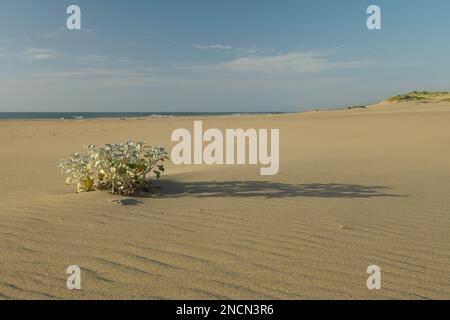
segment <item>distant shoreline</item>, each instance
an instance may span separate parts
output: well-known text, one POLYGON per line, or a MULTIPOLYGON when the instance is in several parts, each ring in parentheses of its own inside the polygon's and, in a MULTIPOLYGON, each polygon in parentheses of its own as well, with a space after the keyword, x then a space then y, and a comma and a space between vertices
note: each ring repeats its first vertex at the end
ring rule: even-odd
POLYGON ((411 92, 391 97, 372 105, 357 105, 333 108, 309 108, 304 110, 290 111, 248 112, 250 111, 236 112, 238 111, 230 112, 0 112, 0 121, 11 120, 11 121, 32 120, 72 120, 95 119, 121 119, 144 118, 171 118, 175 117, 210 116, 243 116, 266 115, 282 115, 315 112, 351 110, 360 109, 366 109, 377 105, 384 104, 424 103, 450 103, 450 92, 411 91, 411 92))
POLYGON ((0 120, 72 120, 95 119, 117 118, 118 119, 122 118, 126 119, 143 117, 148 118, 168 118, 177 117, 200 116, 231 116, 254 115, 277 115, 297 113, 293 111, 288 112, 0 112, 0 120))

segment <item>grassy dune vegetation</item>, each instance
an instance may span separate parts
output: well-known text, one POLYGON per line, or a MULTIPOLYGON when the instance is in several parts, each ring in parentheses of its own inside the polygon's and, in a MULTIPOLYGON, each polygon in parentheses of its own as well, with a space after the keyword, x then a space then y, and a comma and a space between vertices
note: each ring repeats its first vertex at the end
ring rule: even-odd
POLYGON ((406 94, 398 95, 392 97, 387 99, 388 102, 412 102, 416 101, 423 102, 450 102, 450 92, 439 92, 417 91, 413 91, 406 94))

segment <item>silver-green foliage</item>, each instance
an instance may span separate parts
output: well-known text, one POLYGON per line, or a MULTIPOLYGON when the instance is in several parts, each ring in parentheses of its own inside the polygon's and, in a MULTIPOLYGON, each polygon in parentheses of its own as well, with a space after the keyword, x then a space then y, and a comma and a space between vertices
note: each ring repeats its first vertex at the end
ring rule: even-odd
POLYGON ((139 191, 150 191, 150 182, 147 180, 153 173, 158 180, 164 169, 164 160, 168 159, 167 153, 163 147, 157 147, 147 146, 145 141, 131 142, 120 144, 107 144, 103 147, 97 147, 94 145, 87 146, 88 155, 81 155, 77 153, 71 155, 66 159, 59 160, 58 165, 68 177, 65 184, 72 184, 77 186, 77 192, 90 191, 97 189, 102 190, 109 190, 115 194, 129 195, 139 191))

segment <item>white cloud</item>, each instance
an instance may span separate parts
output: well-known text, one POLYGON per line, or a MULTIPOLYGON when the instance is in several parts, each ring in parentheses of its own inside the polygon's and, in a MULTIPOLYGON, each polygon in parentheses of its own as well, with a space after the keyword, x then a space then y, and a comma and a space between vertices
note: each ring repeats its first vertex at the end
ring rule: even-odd
POLYGON ((235 48, 231 46, 227 45, 219 44, 209 44, 205 45, 198 44, 191 46, 193 47, 201 50, 220 51, 226 51, 234 53, 238 56, 247 56, 254 55, 252 56, 264 54, 274 53, 274 50, 266 50, 256 46, 253 46, 241 48, 235 48))
POLYGON ((88 68, 86 69, 82 69, 79 71, 63 73, 63 75, 84 76, 103 77, 126 78, 146 78, 154 76, 154 73, 150 70, 146 69, 142 70, 135 70, 116 68, 88 68))
POLYGON ((232 60, 211 65, 201 66, 196 66, 185 68, 192 70, 230 71, 237 72, 242 72, 265 73, 271 74, 275 73, 280 74, 309 73, 320 72, 333 69, 342 69, 363 67, 375 63, 372 61, 332 61, 330 58, 334 51, 327 51, 323 52, 296 52, 266 56, 259 56, 239 57, 232 60))
POLYGON ((121 68, 80 68, 82 69, 61 71, 45 72, 27 74, 28 77, 33 78, 59 79, 63 78, 67 78, 67 79, 75 77, 90 78, 150 78, 156 76, 152 69, 145 68, 138 70, 129 69, 121 68))
POLYGON ((58 51, 50 49, 38 48, 29 48, 23 53, 23 57, 30 60, 44 60, 53 59, 61 56, 61 53, 58 51))
POLYGON ((94 33, 94 29, 89 29, 83 28, 79 30, 70 30, 66 28, 68 27, 61 27, 58 29, 46 32, 36 34, 35 36, 38 38, 46 38, 48 39, 58 37, 64 35, 69 35, 71 31, 72 32, 84 33, 86 34, 93 35, 94 33))
POLYGON ((241 48, 236 50, 240 55, 249 56, 261 55, 263 54, 274 53, 274 51, 272 50, 267 50, 260 48, 256 46, 250 46, 252 47, 245 48, 241 48))
POLYGON ((231 46, 218 44, 202 45, 196 44, 198 45, 193 45, 193 47, 198 49, 205 50, 224 50, 226 51, 234 49, 231 46))

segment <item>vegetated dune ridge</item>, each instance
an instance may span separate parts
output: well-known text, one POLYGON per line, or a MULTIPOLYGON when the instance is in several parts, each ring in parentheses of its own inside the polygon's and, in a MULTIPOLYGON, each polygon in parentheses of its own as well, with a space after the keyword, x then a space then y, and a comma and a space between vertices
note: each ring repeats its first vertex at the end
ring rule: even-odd
POLYGON ((450 196, 450 102, 410 102, 388 103, 365 109, 283 115, 155 119, 109 119, 57 121, 5 121, 0 123, 0 174, 2 181, 0 216, 0 298, 141 299, 271 299, 393 299, 450 299, 450 196), (169 163, 159 184, 163 187, 160 195, 133 197, 126 206, 108 202, 119 197, 103 192, 76 194, 73 187, 64 186, 64 177, 56 167, 56 160, 91 143, 99 144, 145 138, 151 144, 164 145, 171 149, 170 134, 176 128, 192 128, 193 120, 204 120, 204 128, 281 128, 281 173, 272 177, 261 177, 257 166, 175 166, 169 163), (82 291, 66 290, 66 267, 75 264, 82 268, 82 291), (380 266, 382 273, 382 289, 370 291, 366 288, 367 267, 374 264, 380 266))

